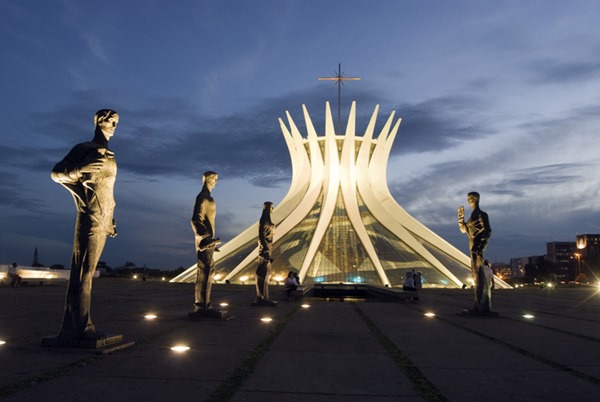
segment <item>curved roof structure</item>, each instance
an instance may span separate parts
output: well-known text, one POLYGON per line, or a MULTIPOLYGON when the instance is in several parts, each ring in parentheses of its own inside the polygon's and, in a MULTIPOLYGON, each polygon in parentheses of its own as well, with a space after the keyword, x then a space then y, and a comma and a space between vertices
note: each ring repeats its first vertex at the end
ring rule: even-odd
MULTIPOLYGON (((280 204, 275 206, 272 219, 277 227, 274 240, 272 280, 280 282, 290 270, 297 271, 302 282, 366 283, 401 287, 408 272, 421 272, 423 287, 460 287, 464 284, 472 283, 469 258, 415 219, 396 203, 387 186, 386 173, 389 154, 402 119, 395 120, 393 111, 378 134, 374 135, 379 106, 377 106, 363 135, 356 135, 356 103, 353 101, 345 134, 336 136, 329 103, 326 103, 325 136, 318 136, 305 105, 303 109, 307 133, 302 135, 287 111, 287 124, 279 118, 281 129, 289 150, 292 162, 292 181, 289 191, 280 204)), ((223 246, 220 253, 215 254, 215 280, 236 283, 254 283, 258 252, 258 221, 223 246)), ((172 281, 177 282, 190 282, 195 280, 195 264, 172 281)))

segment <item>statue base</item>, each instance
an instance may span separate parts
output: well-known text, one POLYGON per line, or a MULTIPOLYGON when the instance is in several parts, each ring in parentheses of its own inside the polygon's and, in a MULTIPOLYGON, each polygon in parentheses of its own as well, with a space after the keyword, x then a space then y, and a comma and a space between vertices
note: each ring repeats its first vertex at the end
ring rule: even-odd
POLYGON ((265 299, 259 299, 251 302, 251 306, 254 307, 277 307, 278 304, 277 301, 273 301, 265 299))
POLYGON ((228 314, 230 313, 226 310, 219 310, 211 308, 206 308, 202 309, 199 309, 196 311, 188 313, 188 319, 196 321, 197 320, 203 320, 207 319, 216 320, 229 320, 233 318, 233 316, 228 314))
POLYGON ((81 339, 77 338, 73 339, 69 339, 54 337, 42 338, 41 342, 41 346, 48 347, 61 347, 70 348, 93 349, 98 349, 119 343, 123 340, 123 335, 108 335, 100 339, 81 339))
POLYGON ((463 316, 472 317, 483 317, 498 318, 500 313, 493 311, 479 312, 478 310, 470 309, 464 309, 459 315, 463 316))

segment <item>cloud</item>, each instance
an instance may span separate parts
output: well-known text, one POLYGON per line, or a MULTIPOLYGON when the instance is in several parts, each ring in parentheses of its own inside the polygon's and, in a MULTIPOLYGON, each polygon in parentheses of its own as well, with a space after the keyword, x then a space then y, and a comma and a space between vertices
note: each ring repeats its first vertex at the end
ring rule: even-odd
POLYGON ((6 209, 8 208, 18 210, 32 211, 41 210, 45 205, 45 203, 35 197, 32 197, 33 190, 24 185, 24 183, 19 179, 19 175, 6 171, 0 171, 0 205, 6 209))
POLYGON ((587 170, 590 165, 581 163, 571 163, 567 164, 556 164, 541 166, 537 166, 506 173, 506 178, 504 182, 506 187, 517 188, 527 186, 544 186, 548 185, 557 186, 572 182, 581 180, 585 178, 581 171, 587 170))
POLYGON ((474 100, 466 97, 457 96, 432 99, 418 104, 406 104, 398 106, 402 118, 401 133, 398 137, 396 149, 399 154, 430 151, 438 151, 456 146, 459 143, 474 139, 487 134, 488 129, 480 126, 469 116, 474 100))
POLYGON ((542 59, 530 63, 528 69, 531 76, 531 82, 535 84, 543 84, 550 85, 582 82, 587 82, 600 76, 600 61, 595 60, 591 61, 569 61, 546 59, 542 59))

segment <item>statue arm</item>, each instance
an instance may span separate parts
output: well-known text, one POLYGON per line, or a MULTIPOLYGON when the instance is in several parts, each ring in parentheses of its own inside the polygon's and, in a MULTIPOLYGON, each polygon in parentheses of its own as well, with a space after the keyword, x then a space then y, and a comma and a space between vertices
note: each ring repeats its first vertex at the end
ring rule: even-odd
POLYGON ((271 259, 272 245, 272 229, 271 225, 267 224, 262 224, 262 222, 259 226, 259 257, 270 260, 271 259))
POLYGON ((262 251, 263 250, 268 249, 269 245, 268 244, 267 238, 269 229, 267 225, 263 224, 259 224, 259 243, 262 251))
POLYGON ((458 224, 459 228, 462 233, 467 233, 467 228, 466 224, 464 220, 464 207, 462 206, 461 205, 458 209, 458 224))
POLYGON ((488 214, 484 212, 483 211, 480 217, 480 218, 483 229, 483 236, 486 240, 486 242, 488 241, 491 236, 492 232, 491 226, 490 226, 488 214))
POLYGON ((204 251, 210 248, 216 248, 221 244, 221 240, 217 238, 213 238, 214 234, 213 229, 210 225, 210 223, 207 218, 207 208, 209 201, 205 199, 197 199, 194 208, 193 217, 192 215, 191 223, 195 233, 196 239, 200 246, 201 251, 204 251))
POLYGON ((482 253, 485 248, 486 248, 488 243, 491 236, 491 227, 489 223, 488 215, 483 211, 478 217, 478 228, 475 234, 474 234, 472 250, 471 251, 482 253))
POLYGON ((208 229, 204 222, 200 220, 192 219, 191 223, 194 229, 195 234, 198 245, 200 251, 205 251, 210 248, 216 248, 221 244, 221 240, 218 238, 213 238, 212 232, 208 229))
POLYGON ((54 166, 50 177, 56 182, 62 184, 74 184, 79 182, 85 173, 92 173, 100 171, 103 167, 105 162, 103 155, 98 152, 98 148, 91 142, 77 144, 65 157, 65 158, 54 166))
POLYGON ((192 219, 191 221, 196 237, 203 239, 207 238, 211 236, 208 230, 202 221, 197 219, 192 219))
POLYGON ((78 182, 81 178, 82 174, 78 167, 78 164, 81 158, 81 146, 75 146, 65 157, 65 158, 56 164, 52 170, 51 175, 52 180, 61 184, 73 184, 78 182))
POLYGON ((193 214, 191 221, 196 236, 202 238, 200 239, 212 238, 212 232, 206 224, 206 218, 207 214, 206 207, 207 200, 202 198, 198 197, 195 202, 193 214))

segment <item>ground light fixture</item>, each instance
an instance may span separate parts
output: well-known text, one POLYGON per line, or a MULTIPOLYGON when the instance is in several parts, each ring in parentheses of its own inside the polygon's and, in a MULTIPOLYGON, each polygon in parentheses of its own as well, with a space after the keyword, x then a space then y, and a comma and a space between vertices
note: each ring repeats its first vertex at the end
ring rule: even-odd
POLYGON ((229 303, 225 302, 223 302, 219 304, 219 306, 224 307, 228 307, 229 305, 229 303))
POLYGON ((6 341, 2 340, 0 340, 0 345, 2 345, 6 344, 6 341))
POLYGON ((435 317, 436 314, 432 312, 428 312, 424 313, 424 315, 425 316, 430 318, 435 317))
POLYGON ((534 317, 534 315, 527 313, 528 314, 524 314, 522 317, 526 319, 533 319, 534 317))
POLYGON ((183 345, 176 345, 170 348, 170 349, 175 352, 178 353, 182 353, 187 352, 190 348, 189 346, 183 345))
POLYGON ((306 304, 302 304, 301 307, 306 309, 310 307, 310 305, 305 303, 306 304))
POLYGON ((147 320, 153 320, 157 318, 157 315, 155 314, 150 313, 148 314, 147 314, 143 317, 147 320))
POLYGON ((263 317, 260 319, 263 323, 264 322, 268 323, 273 321, 274 320, 270 317, 263 317))

